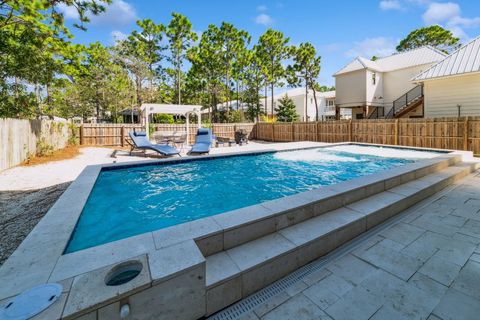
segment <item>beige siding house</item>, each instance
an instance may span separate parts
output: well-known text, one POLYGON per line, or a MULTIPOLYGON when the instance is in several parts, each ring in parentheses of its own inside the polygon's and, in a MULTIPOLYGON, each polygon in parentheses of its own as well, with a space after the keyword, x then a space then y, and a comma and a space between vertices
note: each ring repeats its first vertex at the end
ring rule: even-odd
MULTIPOLYGON (((291 98, 295 104, 297 113, 300 117, 300 121, 316 121, 316 113, 314 97, 312 89, 308 91, 308 97, 306 100, 306 92, 305 88, 295 88, 274 96, 274 108, 279 105, 279 100, 287 94, 289 98, 291 98)), ((335 107, 336 91, 329 91, 327 92, 316 92, 319 115, 319 120, 328 120, 335 119, 335 107)), ((343 110, 341 114, 342 119, 351 117, 350 110, 343 110)), ((271 100, 270 96, 267 100, 267 110, 270 115, 271 112, 271 100)), ((264 99, 261 100, 262 104, 264 104, 264 99)))
POLYGON ((445 58, 445 54, 431 47, 427 46, 405 52, 378 59, 374 61, 361 57, 357 57, 343 68, 334 74, 336 90, 336 107, 341 108, 350 108, 355 119, 382 117, 390 112, 395 115, 396 111, 408 112, 410 116, 423 116, 416 110, 424 110, 421 99, 412 100, 415 108, 404 108, 408 105, 403 103, 402 96, 413 90, 409 96, 416 95, 421 96, 421 89, 413 89, 418 85, 410 81, 413 77, 445 58))
POLYGON ((446 117, 469 116, 480 116, 480 36, 479 36, 444 59, 413 78, 414 83, 422 84, 424 88, 424 107, 425 117, 446 117))

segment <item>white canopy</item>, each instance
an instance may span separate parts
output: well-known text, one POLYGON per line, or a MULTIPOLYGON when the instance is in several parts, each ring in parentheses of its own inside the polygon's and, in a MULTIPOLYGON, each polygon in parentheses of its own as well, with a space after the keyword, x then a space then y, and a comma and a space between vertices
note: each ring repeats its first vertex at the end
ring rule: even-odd
POLYGON ((189 115, 193 113, 197 115, 197 120, 198 128, 202 127, 201 126, 201 105, 186 105, 164 104, 142 104, 140 109, 145 120, 145 124, 147 136, 150 134, 148 129, 149 123, 149 114, 165 114, 182 115, 186 117, 186 126, 187 138, 189 135, 189 115))

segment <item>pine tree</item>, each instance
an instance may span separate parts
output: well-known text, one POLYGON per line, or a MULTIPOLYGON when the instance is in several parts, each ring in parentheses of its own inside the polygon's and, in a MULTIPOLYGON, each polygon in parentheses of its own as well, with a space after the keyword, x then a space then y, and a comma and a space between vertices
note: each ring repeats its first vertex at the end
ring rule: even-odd
POLYGON ((296 111, 296 107, 293 100, 286 94, 277 102, 279 102, 279 106, 275 108, 275 109, 277 116, 278 121, 283 122, 293 122, 298 120, 299 116, 296 111))

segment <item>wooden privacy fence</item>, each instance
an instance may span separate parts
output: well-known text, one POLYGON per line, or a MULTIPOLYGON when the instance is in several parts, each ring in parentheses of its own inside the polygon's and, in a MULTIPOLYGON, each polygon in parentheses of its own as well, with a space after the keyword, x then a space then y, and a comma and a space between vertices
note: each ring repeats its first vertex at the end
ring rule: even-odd
POLYGON ((69 138, 69 132, 68 123, 49 120, 28 120, 20 119, 0 118, 0 171, 20 164, 30 157, 35 155, 40 152, 57 150, 65 147, 69 138))
MULTIPOLYGON (((143 125, 135 124, 82 124, 79 129, 80 145, 105 146, 126 146, 125 138, 128 137, 129 132, 135 130, 144 132, 145 128, 143 125)), ((249 136, 249 139, 255 139, 255 124, 251 123, 236 123, 234 124, 212 124, 211 127, 214 135, 222 137, 234 138, 234 134, 236 130, 242 129, 246 130, 249 136)), ((153 124, 154 128, 153 130, 157 132, 186 132, 186 124, 153 124)), ((189 144, 194 142, 197 128, 197 124, 189 124, 189 144)))
MULTIPOLYGON (((447 149, 469 150, 480 155, 480 117, 462 117, 460 118, 403 119, 348 120, 316 122, 275 123, 263 123, 211 124, 214 135, 233 138, 236 130, 245 129, 249 135, 249 139, 254 139, 278 142, 300 141, 337 142, 359 142, 432 148, 447 149)), ((80 144, 85 145, 125 146, 125 138, 132 129, 144 130, 144 126, 128 124, 85 124, 80 127, 80 144)), ((155 131, 186 131, 185 124, 155 124, 155 131)), ((193 142, 197 126, 191 123, 189 142, 193 142)))
POLYGON ((256 139, 277 142, 297 141, 340 142, 357 142, 408 146, 430 148, 465 150, 473 151, 475 155, 480 153, 480 117, 462 117, 458 118, 393 119, 357 120, 350 120, 315 122, 279 123, 256 123, 256 139))

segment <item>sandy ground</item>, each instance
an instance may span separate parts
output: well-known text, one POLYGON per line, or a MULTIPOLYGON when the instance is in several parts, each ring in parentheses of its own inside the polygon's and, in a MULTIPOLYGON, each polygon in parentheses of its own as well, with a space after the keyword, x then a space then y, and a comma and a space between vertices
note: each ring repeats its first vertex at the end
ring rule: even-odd
MULTIPOLYGON (((118 150, 115 157, 111 157, 115 149, 105 148, 92 148, 80 148, 80 155, 72 159, 45 163, 33 166, 19 166, 0 172, 0 266, 7 259, 66 189, 69 185, 81 172, 88 165, 153 159, 137 153, 131 156, 126 151, 118 150)), ((251 142, 247 145, 213 148, 211 154, 229 153, 233 152, 272 149, 280 150, 290 148, 297 148, 324 145, 324 143, 305 142, 283 143, 267 143, 251 142)), ((185 155, 188 149, 184 148, 181 153, 185 155)))

